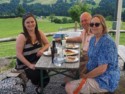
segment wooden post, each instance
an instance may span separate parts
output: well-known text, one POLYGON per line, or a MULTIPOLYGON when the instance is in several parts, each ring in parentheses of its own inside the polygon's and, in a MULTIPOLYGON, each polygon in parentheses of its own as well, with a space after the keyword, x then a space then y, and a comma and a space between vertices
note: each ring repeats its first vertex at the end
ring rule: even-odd
POLYGON ((118 5, 117 18, 116 31, 117 29, 115 40, 117 46, 117 48, 119 44, 120 32, 121 23, 121 19, 122 7, 122 0, 118 0, 118 5))
POLYGON ((77 29, 77 21, 75 21, 75 25, 74 30, 76 33, 77 29))
POLYGON ((123 70, 125 70, 125 61, 124 63, 123 70))

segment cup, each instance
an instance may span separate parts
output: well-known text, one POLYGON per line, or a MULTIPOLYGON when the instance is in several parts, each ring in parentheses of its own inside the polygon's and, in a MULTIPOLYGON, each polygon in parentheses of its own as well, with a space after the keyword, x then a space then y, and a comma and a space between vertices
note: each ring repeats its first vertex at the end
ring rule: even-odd
POLYGON ((48 51, 51 51, 51 47, 49 45, 48 51))
POLYGON ((62 47, 64 47, 65 49, 66 45, 66 40, 62 40, 62 47))

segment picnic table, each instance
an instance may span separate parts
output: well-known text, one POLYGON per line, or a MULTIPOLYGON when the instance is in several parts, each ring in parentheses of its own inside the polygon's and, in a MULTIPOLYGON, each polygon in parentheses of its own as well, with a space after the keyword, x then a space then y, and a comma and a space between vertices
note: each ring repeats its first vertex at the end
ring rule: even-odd
MULTIPOLYGON (((43 94, 43 78, 44 80, 43 75, 43 71, 42 70, 47 70, 55 72, 56 73, 49 76, 51 76, 59 74, 63 74, 64 75, 75 79, 73 76, 69 75, 68 76, 65 72, 72 70, 76 70, 76 72, 79 68, 80 64, 80 58, 79 60, 80 56, 80 44, 78 43, 73 43, 79 46, 77 47, 79 48, 74 49, 78 51, 77 58, 78 56, 78 61, 70 63, 64 62, 61 66, 57 66, 52 63, 52 57, 50 56, 42 55, 38 61, 35 66, 36 68, 41 70, 41 74, 40 73, 41 77, 41 86, 42 90, 41 94, 43 94)), ((78 32, 67 32, 69 33, 65 32, 63 33, 62 31, 61 34, 64 33, 62 34, 66 33, 69 37, 79 36, 81 34, 79 33, 78 35, 78 32)))

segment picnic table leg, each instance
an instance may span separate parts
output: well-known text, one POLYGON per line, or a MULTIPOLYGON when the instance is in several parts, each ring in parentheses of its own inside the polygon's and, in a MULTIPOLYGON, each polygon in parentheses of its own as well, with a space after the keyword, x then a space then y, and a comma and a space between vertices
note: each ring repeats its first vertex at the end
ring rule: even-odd
POLYGON ((125 61, 124 63, 123 70, 125 70, 125 61))
POLYGON ((41 68, 40 72, 41 80, 41 94, 44 94, 43 91, 44 90, 43 85, 43 70, 41 68))

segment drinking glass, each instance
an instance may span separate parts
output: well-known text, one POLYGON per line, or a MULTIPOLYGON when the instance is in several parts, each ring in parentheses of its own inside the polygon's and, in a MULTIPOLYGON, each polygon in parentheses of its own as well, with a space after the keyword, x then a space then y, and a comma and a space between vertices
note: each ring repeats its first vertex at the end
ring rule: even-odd
POLYGON ((62 47, 65 48, 66 46, 66 40, 64 38, 62 41, 62 47))

